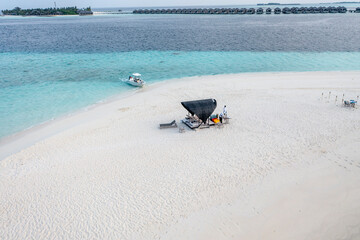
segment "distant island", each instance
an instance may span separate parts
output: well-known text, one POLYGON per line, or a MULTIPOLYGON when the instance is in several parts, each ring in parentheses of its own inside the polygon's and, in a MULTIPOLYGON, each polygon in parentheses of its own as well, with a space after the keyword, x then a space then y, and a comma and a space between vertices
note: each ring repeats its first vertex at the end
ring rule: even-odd
POLYGON ((2 10, 3 15, 24 16, 44 16, 65 15, 92 15, 93 13, 90 7, 79 9, 75 6, 76 7, 55 8, 45 8, 25 9, 21 9, 20 7, 16 7, 12 10, 2 10))
POLYGON ((275 3, 260 3, 256 4, 259 6, 270 5, 301 5, 298 3, 291 3, 287 4, 275 3))

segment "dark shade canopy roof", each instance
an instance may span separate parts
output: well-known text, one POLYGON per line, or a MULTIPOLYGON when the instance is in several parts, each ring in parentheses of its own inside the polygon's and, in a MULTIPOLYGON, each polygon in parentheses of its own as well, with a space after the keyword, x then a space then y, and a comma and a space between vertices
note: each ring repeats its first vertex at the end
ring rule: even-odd
POLYGON ((198 118, 202 120, 203 123, 205 123, 207 119, 208 119, 215 109, 217 105, 217 103, 215 99, 202 99, 204 100, 200 100, 181 102, 181 103, 185 109, 186 109, 193 115, 195 114, 198 118))

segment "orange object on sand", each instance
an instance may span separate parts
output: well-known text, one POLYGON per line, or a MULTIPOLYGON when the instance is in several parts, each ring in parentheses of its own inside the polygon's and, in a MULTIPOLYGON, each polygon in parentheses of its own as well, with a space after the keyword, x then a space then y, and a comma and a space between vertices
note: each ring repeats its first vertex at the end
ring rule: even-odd
POLYGON ((215 118, 211 119, 214 123, 219 123, 220 120, 218 118, 215 118))

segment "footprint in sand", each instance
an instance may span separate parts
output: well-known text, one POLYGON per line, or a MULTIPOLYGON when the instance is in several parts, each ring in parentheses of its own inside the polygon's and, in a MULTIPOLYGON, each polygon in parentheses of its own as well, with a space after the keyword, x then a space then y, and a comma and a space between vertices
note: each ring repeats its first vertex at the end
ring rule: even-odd
POLYGON ((128 107, 125 107, 117 109, 122 112, 128 111, 130 108, 128 107))

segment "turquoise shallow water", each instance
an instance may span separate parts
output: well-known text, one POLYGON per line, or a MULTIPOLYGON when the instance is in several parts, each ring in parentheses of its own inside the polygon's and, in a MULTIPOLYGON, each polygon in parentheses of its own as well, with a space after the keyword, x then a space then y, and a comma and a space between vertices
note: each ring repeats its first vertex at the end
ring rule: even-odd
POLYGON ((127 78, 131 72, 140 72, 149 84, 167 79, 203 75, 250 72, 312 71, 337 71, 360 70, 360 52, 325 52, 321 53, 281 52, 220 52, 144 51, 136 52, 100 53, 85 54, 57 53, 0 53, 0 137, 7 136, 37 124, 82 108, 116 94, 133 89, 133 88, 121 82, 119 78, 127 78))

